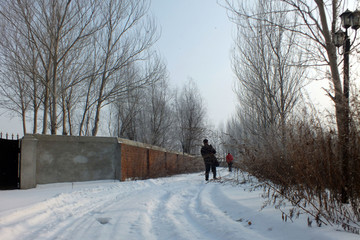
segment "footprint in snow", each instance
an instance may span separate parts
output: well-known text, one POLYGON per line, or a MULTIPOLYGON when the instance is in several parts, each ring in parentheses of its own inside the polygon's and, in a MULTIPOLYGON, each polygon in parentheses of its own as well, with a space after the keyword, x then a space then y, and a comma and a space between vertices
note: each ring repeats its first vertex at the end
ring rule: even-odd
POLYGON ((99 223, 104 225, 105 224, 110 223, 108 222, 112 219, 111 218, 103 217, 98 217, 100 218, 96 218, 96 219, 99 223))

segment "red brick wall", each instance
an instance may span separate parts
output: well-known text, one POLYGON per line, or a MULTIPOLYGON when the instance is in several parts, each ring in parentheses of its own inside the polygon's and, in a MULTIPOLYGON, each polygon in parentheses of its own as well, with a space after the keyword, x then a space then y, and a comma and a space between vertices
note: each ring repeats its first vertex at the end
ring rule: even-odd
POLYGON ((166 159, 167 153, 162 151, 149 149, 149 177, 159 177, 164 176, 167 174, 166 165, 167 167, 166 159))
POLYGON ((136 146, 121 143, 121 181, 137 179, 143 179, 170 176, 175 174, 197 172, 203 170, 203 160, 192 156, 163 151, 158 149, 154 149, 146 147, 136 146))
POLYGON ((167 160, 166 158, 167 167, 167 171, 169 175, 177 174, 179 170, 178 167, 178 154, 169 154, 171 153, 167 154, 167 160))
POLYGON ((147 176, 147 150, 149 149, 143 148, 139 148, 139 147, 121 144, 121 180, 123 181, 127 179, 145 179, 147 176))

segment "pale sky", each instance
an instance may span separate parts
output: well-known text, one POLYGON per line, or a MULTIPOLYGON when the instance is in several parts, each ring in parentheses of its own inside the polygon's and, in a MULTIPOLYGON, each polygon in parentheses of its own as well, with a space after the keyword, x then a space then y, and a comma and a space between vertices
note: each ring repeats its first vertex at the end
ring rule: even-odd
POLYGON ((235 95, 233 91, 234 79, 234 75, 231 68, 230 57, 230 51, 233 44, 233 38, 235 26, 229 20, 225 9, 218 4, 216 0, 152 0, 152 5, 150 10, 157 21, 158 26, 161 31, 161 36, 156 45, 156 47, 165 61, 170 75, 170 82, 175 86, 180 88, 191 78, 194 80, 206 105, 209 121, 217 127, 221 123, 225 123, 230 117, 235 110, 235 95))
MULTIPOLYGON (((230 50, 233 44, 234 24, 230 22, 227 16, 226 10, 217 3, 217 0, 151 0, 151 5, 150 12, 155 18, 161 35, 155 47, 162 57, 167 66, 170 78, 170 84, 174 87, 181 89, 190 77, 194 80, 206 105, 209 121, 216 127, 220 124, 226 122, 235 110, 235 95, 233 91, 234 80, 234 76, 231 69, 230 56, 230 50)), ((22 129, 20 120, 16 118, 11 118, 5 115, 0 115, 0 132, 17 134, 18 132, 22 137, 22 129)), ((30 122, 27 127, 29 132, 33 129, 30 122)))

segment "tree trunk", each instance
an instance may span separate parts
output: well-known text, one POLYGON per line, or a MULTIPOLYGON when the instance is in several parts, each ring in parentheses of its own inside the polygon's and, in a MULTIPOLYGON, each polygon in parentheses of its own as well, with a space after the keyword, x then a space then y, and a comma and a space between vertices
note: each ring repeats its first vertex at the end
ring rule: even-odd
POLYGON ((26 127, 26 116, 25 118, 26 113, 25 109, 22 109, 22 118, 23 132, 24 136, 27 132, 26 127))
POLYGON ((67 126, 67 114, 66 105, 65 100, 66 102, 65 97, 63 93, 62 98, 62 113, 63 111, 62 118, 62 135, 68 135, 67 129, 66 124, 67 126))
POLYGON ((34 88, 33 99, 34 97, 33 102, 33 119, 34 117, 33 122, 33 134, 36 134, 37 132, 37 127, 38 109, 36 97, 37 96, 36 93, 37 92, 36 87, 34 88))
POLYGON ((100 119, 100 114, 101 110, 102 100, 101 102, 99 98, 96 108, 96 111, 94 123, 94 126, 92 130, 92 136, 96 136, 98 132, 100 119))
MULTIPOLYGON (((348 201, 348 181, 349 179, 348 174, 349 150, 348 152, 349 132, 349 93, 348 86, 349 82, 346 76, 344 79, 344 90, 342 89, 338 67, 337 62, 336 48, 332 41, 331 34, 327 26, 328 26, 326 19, 325 7, 323 1, 315 1, 318 7, 321 21, 321 25, 323 28, 323 35, 325 38, 326 48, 329 59, 329 63, 331 72, 332 80, 334 86, 335 92, 335 97, 331 97, 335 103, 336 119, 338 131, 338 137, 339 161, 341 164, 341 168, 343 180, 341 192, 342 196, 342 202, 345 203, 348 201)), ((347 75, 348 76, 347 69, 344 68, 344 76, 347 75)), ((345 54, 349 50, 344 49, 345 54)), ((344 61, 348 61, 348 59, 346 60, 346 55, 344 61)), ((338 1, 336 1, 332 4, 334 4, 338 1)))
POLYGON ((48 113, 49 109, 49 86, 48 81, 45 87, 44 105, 43 124, 43 127, 42 134, 46 134, 47 130, 48 113))

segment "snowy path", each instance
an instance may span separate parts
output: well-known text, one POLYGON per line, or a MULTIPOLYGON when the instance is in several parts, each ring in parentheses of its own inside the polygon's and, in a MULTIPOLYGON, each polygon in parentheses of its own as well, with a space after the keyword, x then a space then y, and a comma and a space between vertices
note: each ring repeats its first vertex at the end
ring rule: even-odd
POLYGON ((259 196, 260 192, 248 192, 238 186, 225 185, 213 182, 206 184, 201 174, 190 174, 166 178, 142 181, 126 182, 114 182, 104 181, 88 183, 62 184, 43 185, 31 190, 0 191, 0 200, 3 204, 0 208, 0 240, 17 239, 91 239, 199 239, 302 239, 357 239, 358 236, 323 228, 308 228, 303 221, 296 223, 282 222, 280 213, 272 208, 266 208, 259 212, 262 200, 259 196))

